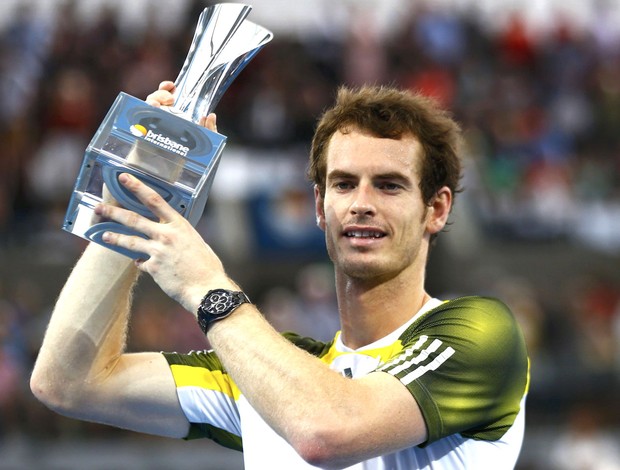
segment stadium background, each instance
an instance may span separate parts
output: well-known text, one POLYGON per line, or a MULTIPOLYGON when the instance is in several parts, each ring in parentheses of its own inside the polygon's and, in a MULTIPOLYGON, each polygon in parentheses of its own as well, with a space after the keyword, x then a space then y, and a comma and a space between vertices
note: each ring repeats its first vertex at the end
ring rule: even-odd
MULTIPOLYGON (((338 84, 389 83, 420 89, 452 110, 467 132, 465 192, 459 196, 450 227, 433 252, 427 278, 431 292, 440 298, 472 293, 500 296, 514 309, 526 333, 533 367, 526 438, 518 469, 619 469, 620 462, 620 1, 524 2, 450 0, 434 1, 305 1, 255 0, 251 19, 275 31, 276 37, 239 76, 217 108, 220 131, 230 138, 199 230, 221 255, 229 270, 276 325, 327 339, 336 324, 331 268, 325 257, 322 235, 314 225, 311 187, 303 177, 315 118, 332 99, 338 84)), ((36 403, 28 388, 28 377, 57 293, 85 243, 59 229, 86 144, 119 91, 143 98, 164 78, 175 78, 186 55, 199 12, 209 3, 196 1, 6 1, 0 24, 0 438, 0 469, 241 468, 241 457, 206 442, 176 442, 61 418, 36 403)), ((129 347, 135 350, 189 350, 207 346, 190 316, 162 295, 147 278, 139 285, 129 347)))

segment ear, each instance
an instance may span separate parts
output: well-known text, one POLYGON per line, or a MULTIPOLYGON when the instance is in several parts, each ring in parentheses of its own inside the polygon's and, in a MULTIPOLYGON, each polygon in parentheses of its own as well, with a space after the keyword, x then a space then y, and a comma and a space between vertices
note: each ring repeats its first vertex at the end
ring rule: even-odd
POLYGON ((452 206, 452 192, 447 186, 443 186, 437 193, 433 199, 431 204, 429 207, 427 214, 426 228, 428 233, 435 234, 441 231, 446 225, 452 206))
POLYGON ((317 225, 321 230, 325 231, 325 218, 324 203, 324 199, 322 195, 321 197, 320 191, 318 185, 315 184, 314 187, 315 209, 316 221, 317 225))

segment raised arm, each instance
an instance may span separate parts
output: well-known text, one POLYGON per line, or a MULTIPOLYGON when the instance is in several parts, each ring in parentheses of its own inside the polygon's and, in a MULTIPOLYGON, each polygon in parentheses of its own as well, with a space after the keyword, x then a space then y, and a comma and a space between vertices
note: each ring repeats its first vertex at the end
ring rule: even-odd
MULTIPOLYGON (((125 350, 133 287, 139 274, 132 260, 92 243, 87 248, 68 279, 57 301, 31 377, 31 389, 35 396, 53 410, 70 417, 103 423, 143 432, 168 436, 181 437, 186 435, 189 425, 179 405, 174 382, 166 361, 160 353, 127 354, 125 350)), ((148 97, 151 105, 167 104, 173 85, 165 81, 159 91, 148 97)))
POLYGON ((53 410, 70 417, 107 424, 152 434, 181 437, 186 434, 189 426, 177 400, 175 386, 165 359, 158 353, 125 354, 124 349, 133 286, 137 278, 137 271, 129 259, 97 245, 91 243, 73 270, 57 301, 31 377, 31 389, 35 396, 53 410))

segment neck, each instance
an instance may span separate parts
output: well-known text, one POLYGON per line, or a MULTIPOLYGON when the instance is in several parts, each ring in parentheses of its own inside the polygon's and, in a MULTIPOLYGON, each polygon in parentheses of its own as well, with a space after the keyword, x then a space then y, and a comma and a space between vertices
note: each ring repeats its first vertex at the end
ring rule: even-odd
POLYGON ((396 277, 386 281, 353 279, 337 271, 336 276, 336 283, 342 330, 341 338, 346 345, 354 349, 364 346, 380 339, 393 331, 411 319, 430 298, 424 289, 424 279, 423 272, 413 276, 402 273, 396 277))

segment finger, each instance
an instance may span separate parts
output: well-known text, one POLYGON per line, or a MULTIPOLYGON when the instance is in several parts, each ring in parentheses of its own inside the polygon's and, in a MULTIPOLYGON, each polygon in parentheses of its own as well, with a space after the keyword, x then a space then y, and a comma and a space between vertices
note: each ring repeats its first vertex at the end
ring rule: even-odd
MULTIPOLYGON (((135 252, 149 254, 149 240, 139 236, 126 235, 111 231, 107 231, 102 234, 102 241, 110 245, 122 248, 135 252)), ((142 270, 142 263, 135 263, 142 270)))
POLYGON ((217 132, 217 118, 215 114, 211 112, 208 116, 204 116, 200 119, 199 124, 200 125, 214 132, 217 132))
POLYGON ((167 81, 162 81, 159 85, 158 90, 165 90, 171 92, 169 93, 174 93, 175 89, 175 85, 174 82, 166 80, 167 81))
POLYGON ((174 209, 154 190, 134 176, 126 173, 121 173, 118 179, 121 184, 134 194, 143 205, 148 209, 163 223, 169 223, 182 216, 174 209))
POLYGON ((167 106, 171 106, 174 102, 174 98, 171 92, 167 90, 160 89, 148 95, 145 101, 148 104, 156 107, 167 106))
POLYGON ((217 117, 215 113, 210 113, 206 118, 206 120, 205 127, 212 131, 217 132, 217 117))
POLYGON ((110 220, 144 235, 149 238, 153 238, 156 234, 156 227, 160 224, 144 217, 136 213, 118 206, 107 204, 101 204, 95 207, 95 214, 103 218, 110 220))

